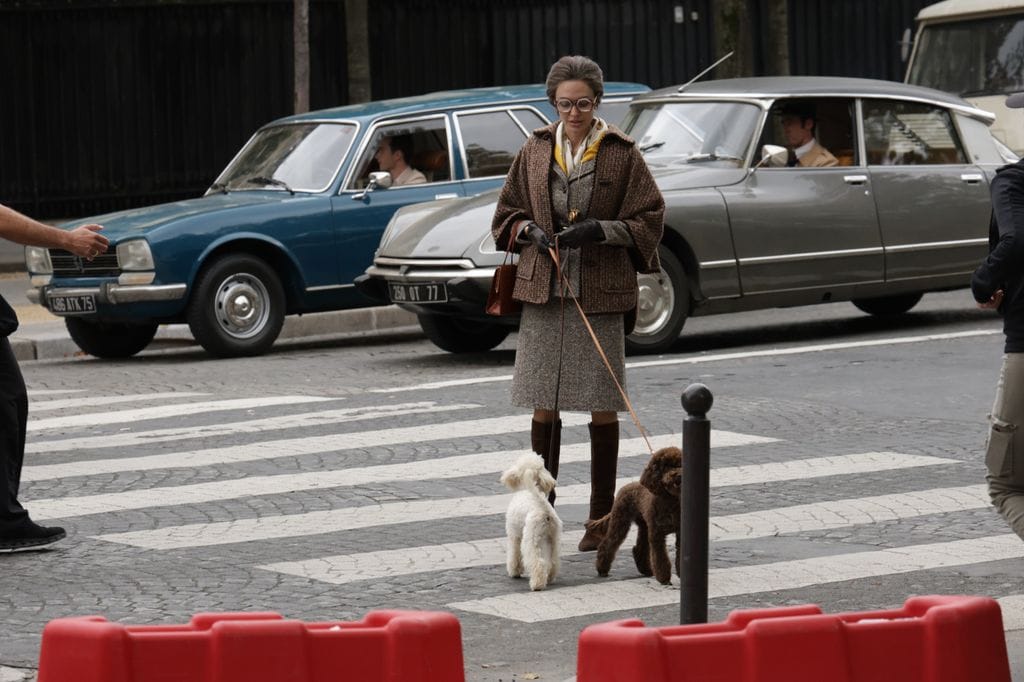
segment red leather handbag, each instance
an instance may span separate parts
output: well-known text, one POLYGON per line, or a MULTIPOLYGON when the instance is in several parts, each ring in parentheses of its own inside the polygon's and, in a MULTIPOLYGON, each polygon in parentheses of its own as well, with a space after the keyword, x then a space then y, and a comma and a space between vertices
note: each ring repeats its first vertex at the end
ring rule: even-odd
POLYGON ((516 280, 517 264, 510 262, 516 229, 510 229, 509 243, 505 251, 505 258, 502 265, 496 268, 491 284, 486 304, 485 312, 490 315, 497 316, 507 316, 520 314, 522 309, 522 303, 512 297, 516 280))

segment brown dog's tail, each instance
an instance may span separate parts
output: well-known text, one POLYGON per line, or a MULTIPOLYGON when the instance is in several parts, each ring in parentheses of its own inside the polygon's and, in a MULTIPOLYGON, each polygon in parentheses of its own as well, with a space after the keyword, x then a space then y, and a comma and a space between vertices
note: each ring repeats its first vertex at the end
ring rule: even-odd
POLYGON ((585 527, 587 531, 591 531, 599 534, 602 536, 606 535, 608 530, 611 514, 609 513, 599 519, 589 520, 585 522, 585 527))

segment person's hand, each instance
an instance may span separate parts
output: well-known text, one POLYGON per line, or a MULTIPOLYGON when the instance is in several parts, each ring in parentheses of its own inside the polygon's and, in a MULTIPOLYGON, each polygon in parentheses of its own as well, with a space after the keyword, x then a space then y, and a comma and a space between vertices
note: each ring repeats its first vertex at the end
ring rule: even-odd
POLYGON ((574 248, 587 243, 603 241, 604 237, 604 231, 599 221, 593 218, 588 218, 572 225, 555 235, 559 245, 570 248, 574 248))
POLYGON ((104 228, 100 225, 94 224, 88 224, 74 229, 69 232, 67 250, 76 255, 91 260, 98 255, 107 251, 109 244, 109 239, 98 233, 104 228))
POLYGON ((979 303, 977 304, 979 308, 986 309, 991 309, 993 310, 998 309, 1002 302, 1004 295, 1004 291, 1001 289, 996 291, 988 301, 979 303))
POLYGON ((551 243, 547 235, 542 228, 530 221, 523 229, 525 236, 539 249, 543 252, 547 252, 551 247, 551 243))

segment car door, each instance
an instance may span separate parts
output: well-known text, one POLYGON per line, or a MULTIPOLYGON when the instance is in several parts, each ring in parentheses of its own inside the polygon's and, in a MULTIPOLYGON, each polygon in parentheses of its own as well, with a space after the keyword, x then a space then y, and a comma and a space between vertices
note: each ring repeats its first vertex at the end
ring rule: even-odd
POLYGON ((370 265, 384 230, 396 210, 406 205, 443 198, 453 198, 465 195, 461 181, 455 177, 449 120, 445 113, 422 117, 378 122, 365 134, 356 162, 351 168, 340 193, 332 199, 333 219, 336 225, 339 280, 344 284, 350 283, 370 265), (368 188, 369 173, 380 170, 376 155, 383 140, 405 137, 411 142, 409 166, 422 174, 423 181, 401 186, 368 188))
POLYGON ((947 108, 927 103, 866 98, 862 103, 865 148, 885 253, 886 281, 893 281, 971 273, 978 263, 978 238, 986 235, 990 206, 988 185, 983 168, 970 162, 947 108))
MULTIPOLYGON (((856 155, 855 105, 852 97, 809 101, 818 113, 817 137, 844 165, 829 167, 760 167, 748 174, 744 182, 720 189, 727 203, 738 262, 743 295, 773 294, 783 292, 805 292, 804 301, 820 296, 823 288, 848 287, 882 281, 883 259, 879 233, 867 170, 856 155)), ((778 103, 767 117, 762 142, 783 142, 776 111, 782 111, 778 103)))

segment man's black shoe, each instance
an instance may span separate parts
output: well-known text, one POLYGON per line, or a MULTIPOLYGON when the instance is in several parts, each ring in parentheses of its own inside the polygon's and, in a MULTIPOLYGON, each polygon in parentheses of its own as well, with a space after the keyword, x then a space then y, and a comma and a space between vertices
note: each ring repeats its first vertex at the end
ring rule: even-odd
POLYGON ((0 531, 0 552, 11 552, 36 549, 56 542, 66 537, 65 529, 60 527, 43 527, 26 518, 24 521, 13 527, 0 531))

